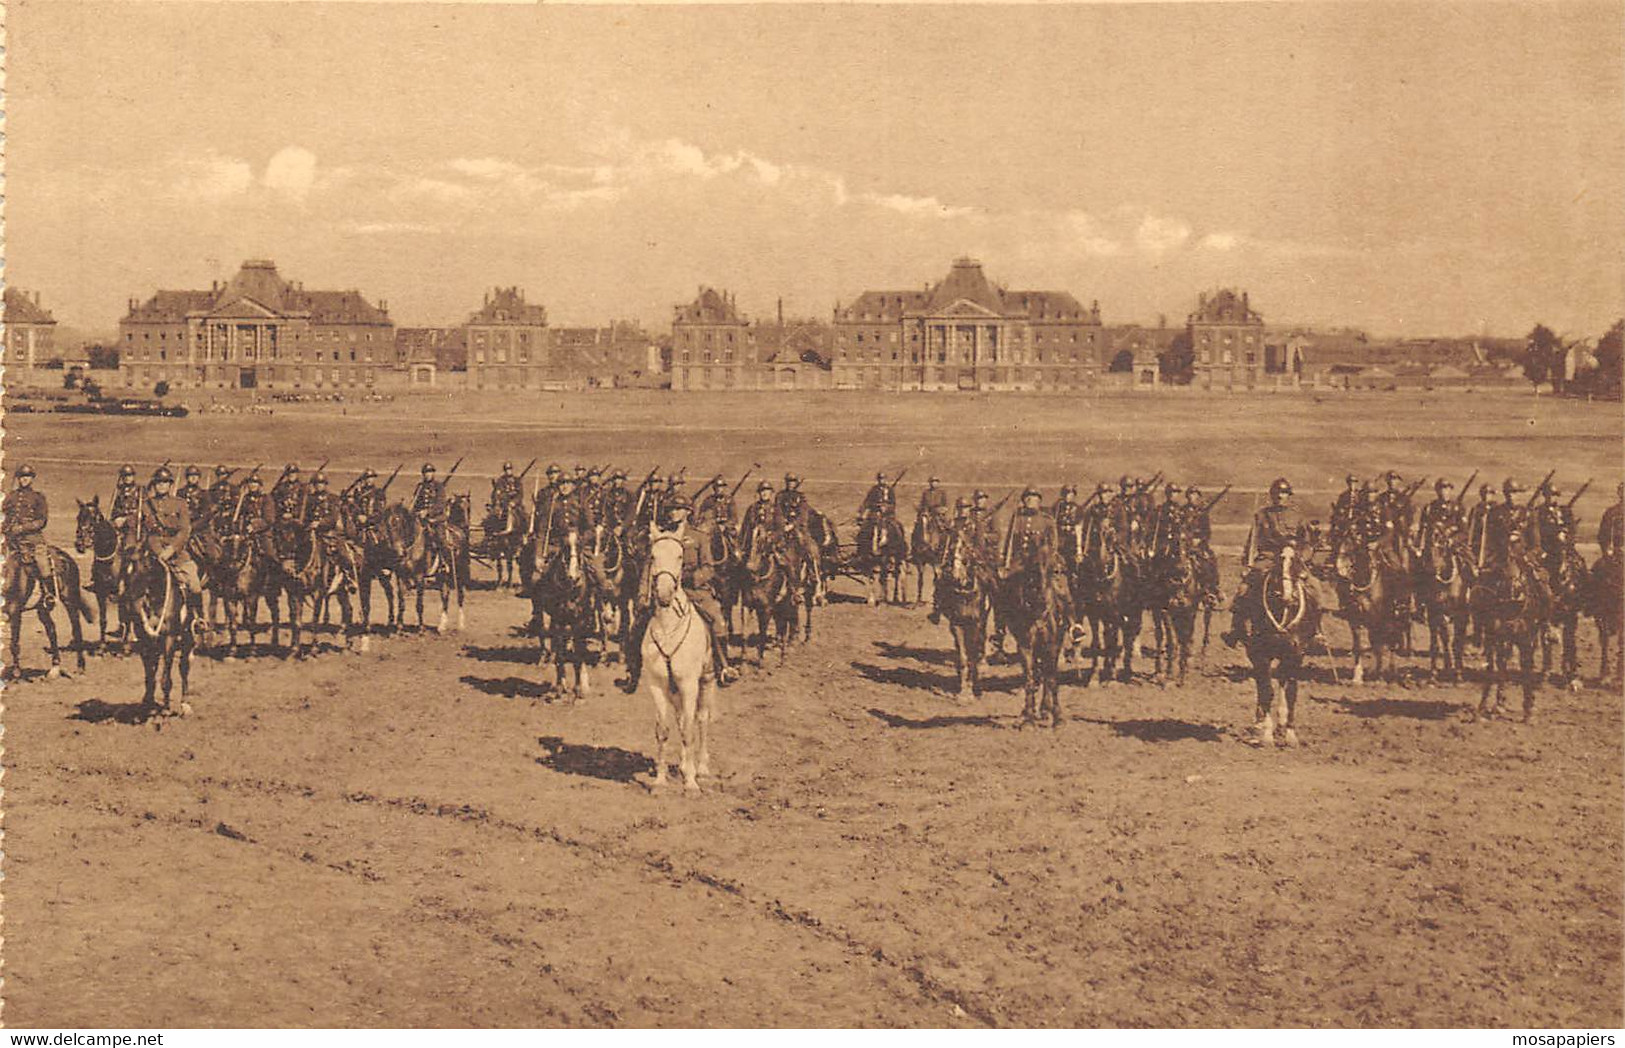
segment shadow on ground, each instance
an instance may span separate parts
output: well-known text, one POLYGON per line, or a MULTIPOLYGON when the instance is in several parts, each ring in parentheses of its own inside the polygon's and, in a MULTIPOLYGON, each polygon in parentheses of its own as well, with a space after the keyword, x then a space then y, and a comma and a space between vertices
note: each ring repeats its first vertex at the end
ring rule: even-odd
POLYGON ((569 743, 557 736, 538 737, 537 743, 547 752, 535 759, 537 764, 563 774, 582 776, 631 784, 639 775, 652 775, 655 768, 654 761, 645 755, 610 746, 605 747, 569 743))

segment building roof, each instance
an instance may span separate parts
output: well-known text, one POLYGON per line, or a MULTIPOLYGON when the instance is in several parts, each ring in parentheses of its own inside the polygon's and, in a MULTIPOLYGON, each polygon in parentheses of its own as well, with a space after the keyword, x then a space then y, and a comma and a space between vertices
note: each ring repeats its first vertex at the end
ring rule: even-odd
POLYGON ((246 260, 232 278, 207 290, 160 290, 144 302, 132 300, 125 322, 182 323, 190 316, 241 317, 264 316, 308 319, 311 323, 387 325, 391 323, 386 307, 368 302, 358 290, 305 290, 302 283, 289 282, 280 276, 272 260, 246 260))
POLYGON ((1211 293, 1203 292, 1200 296, 1197 310, 1190 315, 1189 322, 1196 323, 1263 324, 1262 315, 1251 309, 1247 292, 1224 288, 1211 293))
POLYGON ((15 287, 8 286, 3 291, 3 314, 0 318, 7 324, 56 324, 54 316, 40 305, 37 291, 32 298, 27 292, 15 287))
POLYGON ((736 301, 730 293, 702 286, 692 302, 676 307, 674 323, 685 324, 744 324, 748 322, 743 313, 738 309, 736 301))
POLYGON ((894 322, 910 315, 939 316, 955 312, 989 314, 1000 317, 1036 320, 1069 320, 1099 323, 1098 302, 1086 310, 1071 293, 1056 291, 1014 291, 1001 287, 988 279, 980 262, 967 256, 955 260, 945 279, 918 291, 866 291, 844 309, 837 308, 836 320, 847 323, 894 322))
POLYGON ((528 303, 523 290, 516 286, 495 288, 487 294, 483 307, 471 315, 467 323, 473 325, 507 325, 546 326, 548 322, 545 306, 528 303))

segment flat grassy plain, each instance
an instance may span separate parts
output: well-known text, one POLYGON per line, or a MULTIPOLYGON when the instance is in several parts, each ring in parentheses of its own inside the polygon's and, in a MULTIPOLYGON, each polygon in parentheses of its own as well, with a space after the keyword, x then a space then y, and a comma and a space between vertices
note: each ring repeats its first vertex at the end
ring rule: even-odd
MULTIPOLYGON (((950 637, 918 608, 871 608, 844 599, 818 611, 813 639, 725 690, 714 743, 718 788, 692 801, 646 791, 654 746, 649 699, 609 688, 618 666, 600 667, 592 698, 564 703, 518 630, 527 609, 506 593, 473 591, 466 631, 379 639, 370 653, 197 662, 193 716, 153 727, 135 721, 141 671, 135 660, 96 657, 82 676, 6 688, 6 1017, 10 1025, 1465 1026, 1598 1027, 1622 1024, 1622 698, 1615 689, 1542 690, 1537 724, 1463 723, 1477 687, 1349 683, 1345 656, 1317 659, 1301 705, 1304 749, 1266 752, 1238 744, 1254 701, 1235 655, 1216 647, 1185 687, 1064 685, 1065 730, 1018 733, 1018 667, 994 664, 983 700, 954 703, 950 637)), ((931 469, 953 490, 1167 472, 1183 483, 1244 488, 1220 507, 1235 544, 1255 491, 1282 473, 1322 507, 1345 472, 1538 478, 1555 464, 1568 487, 1597 478, 1579 509, 1590 531, 1620 475, 1625 428, 1618 407, 1508 396, 894 397, 614 394, 521 400, 414 397, 365 408, 311 405, 173 421, 8 417, 7 460, 33 460, 56 511, 51 537, 70 542, 72 496, 108 495, 118 462, 332 463, 337 472, 456 460, 477 498, 504 458, 739 471, 805 472, 813 501, 844 517, 876 468, 910 467, 905 503, 931 469)), ((37 626, 25 625, 25 665, 41 666, 37 626)), ((1588 622, 1581 654, 1593 676, 1597 649, 1588 622)))

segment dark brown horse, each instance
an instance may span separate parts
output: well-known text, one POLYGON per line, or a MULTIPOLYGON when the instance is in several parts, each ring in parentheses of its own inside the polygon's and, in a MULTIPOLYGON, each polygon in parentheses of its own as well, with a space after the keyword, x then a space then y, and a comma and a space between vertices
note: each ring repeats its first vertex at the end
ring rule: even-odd
POLYGON ((1058 661, 1067 625, 1057 590, 1058 576, 1052 576, 1052 567, 1036 557, 1014 566, 999 578, 993 597, 1003 623, 1016 640, 1023 671, 1024 703, 1021 728, 1039 724, 1048 716, 1052 729, 1059 729, 1064 721, 1059 695, 1058 661))
POLYGON ((585 698, 590 690, 590 640, 596 631, 596 613, 594 587, 590 578, 581 534, 572 528, 561 539, 555 550, 547 557, 545 567, 529 589, 533 610, 532 624, 538 628, 539 662, 545 659, 547 649, 551 649, 555 670, 555 684, 560 691, 564 691, 567 662, 573 669, 572 702, 585 698), (540 627, 546 615, 548 644, 543 647, 540 627))
POLYGON ((799 607, 798 580, 792 572, 786 546, 795 544, 794 527, 787 525, 779 529, 756 528, 747 541, 748 554, 742 559, 738 575, 740 602, 744 609, 755 614, 757 625, 757 665, 763 664, 770 634, 769 623, 773 623, 781 662, 786 658, 799 607))
POLYGON ((123 612, 117 601, 120 569, 118 532, 102 512, 97 495, 89 501, 78 500, 75 539, 75 550, 81 555, 89 553, 92 557, 88 589, 95 597, 99 630, 98 649, 106 649, 108 642, 108 608, 111 603, 121 614, 115 635, 122 644, 128 632, 128 625, 123 619, 123 612))
POLYGON ((1259 745, 1297 746, 1296 717, 1298 691, 1305 658, 1318 633, 1321 610, 1310 587, 1306 563, 1300 560, 1296 544, 1287 544, 1246 601, 1239 606, 1246 629, 1245 649, 1252 667, 1257 706, 1252 740, 1259 745))
POLYGON ((136 646, 143 663, 145 685, 143 706, 162 715, 190 713, 188 702, 190 662, 194 645, 193 614, 180 580, 155 554, 143 547, 134 551, 122 565, 121 592, 130 611, 136 646), (171 708, 173 674, 178 656, 182 701, 178 711, 171 708), (162 702, 157 701, 161 684, 162 702))
POLYGON ((901 525, 892 516, 874 516, 859 525, 853 560, 854 567, 866 581, 868 604, 873 605, 878 602, 899 604, 903 602, 902 572, 909 555, 908 542, 901 525))
POLYGON ((1161 548, 1149 564, 1146 582, 1146 600, 1152 614, 1157 646, 1154 668, 1155 678, 1162 683, 1171 673, 1179 685, 1185 683, 1193 644, 1197 612, 1202 606, 1203 593, 1196 560, 1187 546, 1183 534, 1176 529, 1172 534, 1161 537, 1161 548))
POLYGON ((916 577, 916 603, 923 602, 924 585, 927 574, 931 575, 934 585, 940 576, 943 540, 943 528, 937 514, 923 511, 916 517, 908 545, 910 563, 914 566, 916 577))
POLYGON ((993 578, 978 561, 976 545, 965 530, 953 529, 948 535, 936 583, 937 606, 947 621, 954 640, 959 699, 981 696, 980 665, 986 644, 993 578))
POLYGON ((1482 632, 1485 670, 1481 701, 1472 719, 1497 717, 1505 713, 1504 687, 1511 674, 1512 653, 1517 652, 1520 666, 1519 681, 1523 695, 1523 721, 1533 721, 1539 679, 1534 665, 1535 651, 1549 618, 1550 594, 1543 579, 1525 564, 1521 544, 1514 540, 1509 555, 1480 574, 1471 587, 1470 598, 1474 619, 1482 632))
POLYGON ((1560 644, 1561 652, 1558 670, 1561 681, 1573 692, 1579 689, 1580 668, 1577 645, 1579 615, 1588 608, 1591 579, 1589 569, 1583 558, 1573 546, 1567 528, 1560 528, 1552 535, 1552 543, 1545 556, 1545 561, 1551 597, 1548 629, 1542 632, 1542 674, 1552 671, 1554 647, 1560 644))
POLYGON ((1093 641, 1094 663, 1089 682, 1090 686, 1107 683, 1115 678, 1128 683, 1132 678, 1133 658, 1144 611, 1139 565, 1126 551, 1109 515, 1091 518, 1082 535, 1082 558, 1072 577, 1072 591, 1081 617, 1088 620, 1093 641))
POLYGON ((1426 537, 1416 565, 1415 589, 1428 625, 1430 640, 1429 663, 1429 679, 1438 679, 1442 664, 1444 680, 1451 682, 1458 680, 1463 672, 1468 623, 1471 611, 1469 598, 1473 565, 1465 552, 1453 545, 1445 534, 1436 530, 1426 537))
POLYGON ((1394 562, 1381 548, 1346 537, 1334 552, 1331 566, 1340 606, 1339 615, 1348 623, 1351 634, 1352 682, 1357 685, 1365 680, 1363 657, 1368 645, 1372 658, 1371 679, 1380 680, 1394 672, 1393 651, 1401 647, 1410 624, 1409 604, 1410 590, 1405 567, 1394 562))
MULTIPOLYGON (((9 656, 5 669, 5 679, 20 679, 21 624, 25 611, 34 610, 45 633, 50 663, 47 677, 54 680, 61 676, 58 636, 53 615, 41 600, 42 588, 32 561, 13 549, 8 549, 4 562, 3 596, 9 637, 9 656)), ((86 666, 82 625, 91 621, 91 614, 82 593, 78 566, 74 560, 62 550, 48 546, 57 601, 67 614, 77 666, 81 672, 86 666)))
POLYGON ((1622 621, 1625 617, 1625 574, 1620 553, 1616 551, 1599 559, 1592 567, 1586 612, 1596 621, 1601 651, 1599 673, 1599 682, 1605 685, 1611 681, 1617 683, 1625 672, 1625 631, 1622 627, 1622 621), (1610 675, 1610 656, 1614 658, 1612 675, 1610 675))

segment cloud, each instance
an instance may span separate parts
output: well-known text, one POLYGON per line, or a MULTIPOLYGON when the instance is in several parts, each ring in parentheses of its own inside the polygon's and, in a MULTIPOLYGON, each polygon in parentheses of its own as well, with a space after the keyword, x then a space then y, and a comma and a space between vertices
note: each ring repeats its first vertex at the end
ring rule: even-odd
POLYGON ((1135 232, 1135 241, 1144 252, 1153 255, 1161 255, 1183 246, 1188 242, 1192 232, 1188 225, 1177 219, 1162 217, 1148 213, 1144 216, 1135 232))
POLYGON ((901 194, 872 194, 864 194, 865 200, 879 206, 907 215, 926 216, 945 219, 963 217, 972 214, 974 209, 963 206, 947 206, 934 196, 918 197, 901 194))
POLYGON ((448 165, 453 171, 466 176, 493 181, 510 179, 525 172, 524 168, 515 162, 493 157, 461 158, 452 160, 448 165))
POLYGON ((305 202, 316 180, 317 158, 310 150, 296 146, 288 146, 276 153, 268 162, 262 181, 265 186, 297 202, 305 202))
POLYGON ((1225 232, 1209 234, 1203 237, 1198 246, 1201 248, 1219 251, 1229 251, 1241 244, 1242 238, 1236 233, 1225 232))
POLYGON ((173 165, 175 169, 170 188, 184 198, 201 198, 209 200, 221 200, 241 195, 251 187, 254 182, 252 168, 247 161, 209 153, 195 159, 178 159, 173 165))

